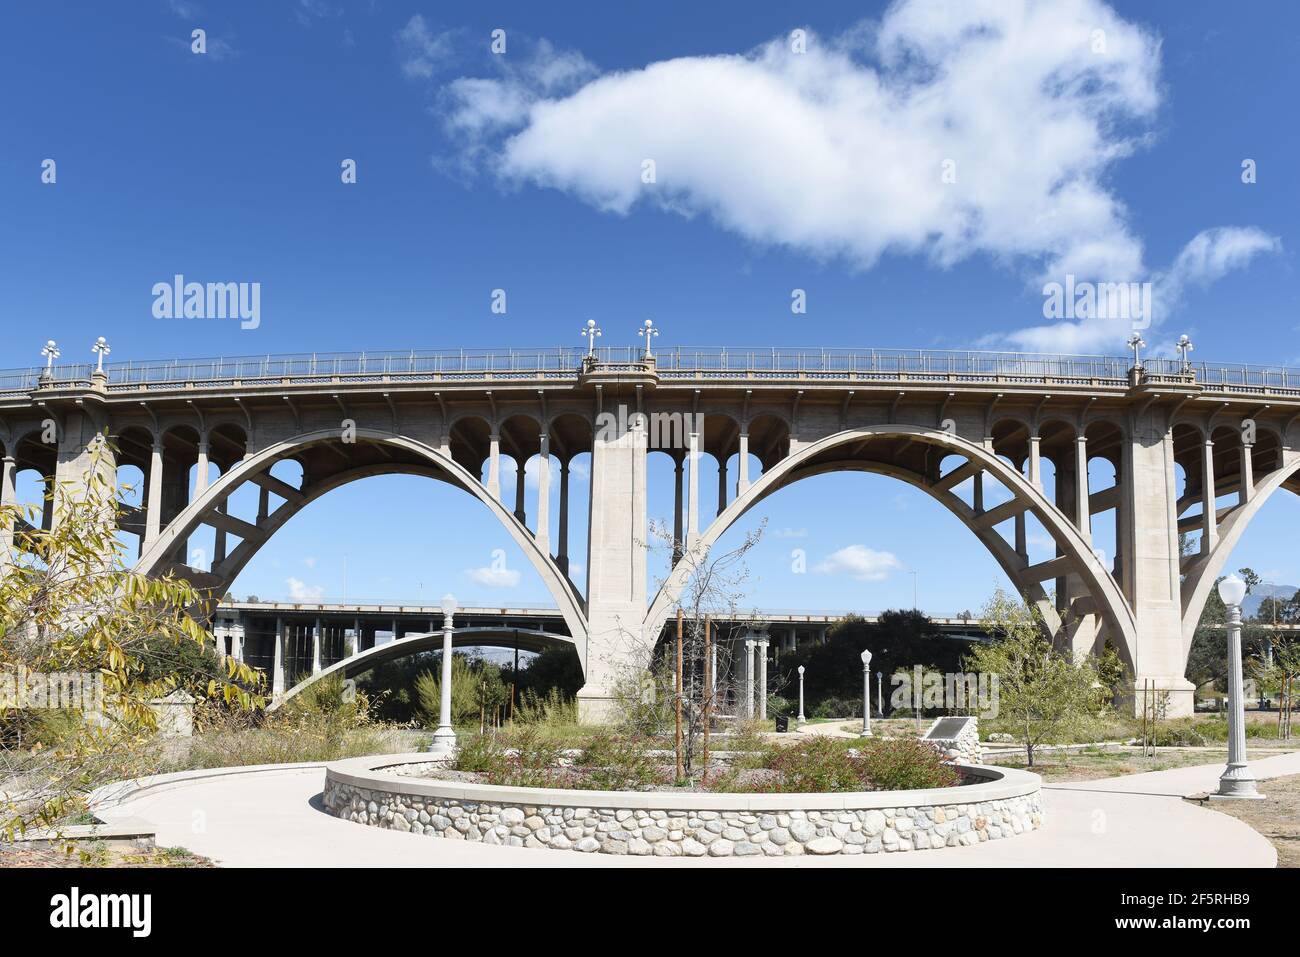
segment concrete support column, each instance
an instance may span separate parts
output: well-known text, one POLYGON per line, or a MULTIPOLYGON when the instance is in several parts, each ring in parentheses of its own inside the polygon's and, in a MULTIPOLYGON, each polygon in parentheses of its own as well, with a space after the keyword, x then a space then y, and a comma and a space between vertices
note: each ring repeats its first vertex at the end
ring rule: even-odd
POLYGON ((749 474, 749 437, 747 432, 741 432, 739 438, 738 474, 737 485, 737 497, 744 493, 750 485, 749 474))
POLYGON ((613 436, 605 429, 598 429, 592 441, 588 563, 588 638, 584 654, 580 648, 586 682, 578 695, 580 719, 587 723, 607 720, 615 702, 614 690, 618 682, 648 665, 657 635, 645 636, 641 626, 646 613, 646 424, 643 416, 632 416, 628 428, 613 436))
MULTIPOLYGON (((1165 410, 1148 407, 1132 426, 1134 430, 1125 444, 1119 479, 1123 493, 1117 520, 1124 594, 1134 612, 1136 637, 1130 650, 1135 665, 1133 677, 1140 689, 1143 680, 1150 681, 1159 692, 1169 692, 1168 716, 1177 717, 1192 714, 1192 685, 1184 676, 1186 664, 1182 632, 1181 575, 1177 525, 1173 438, 1165 410)), ((1207 492, 1212 510, 1213 491, 1207 492)))
POLYGON ((198 448, 194 491, 191 500, 197 500, 207 488, 209 484, 209 444, 206 438, 199 441, 198 448))
POLYGON ((765 720, 767 715, 767 704, 768 692, 767 673, 768 653, 769 641, 765 635, 757 641, 758 658, 758 716, 761 720, 765 720))
POLYGON ((980 515, 984 510, 984 471, 977 471, 972 478, 972 506, 975 513, 980 515))
POLYGON ((725 459, 720 459, 718 463, 718 501, 717 514, 720 515, 725 509, 727 505, 727 463, 725 459))
POLYGON ((674 565, 679 561, 682 553, 683 543, 682 533, 683 529, 682 513, 683 501, 683 478, 684 458, 674 458, 674 505, 672 560, 674 565))
POLYGON ((1241 479, 1241 488, 1239 500, 1243 504, 1249 502, 1253 497, 1254 492, 1253 467, 1253 445, 1249 443, 1243 443, 1240 452, 1240 465, 1239 472, 1241 479))
POLYGON ((570 464, 567 460, 561 462, 560 471, 559 513, 558 534, 558 550, 557 563, 560 571, 567 576, 569 568, 568 543, 569 529, 569 484, 570 464))
POLYGON ((489 467, 487 485, 488 492, 499 502, 501 498, 500 481, 500 444, 499 435, 492 433, 489 438, 489 467))
POLYGON ((312 675, 319 674, 322 669, 322 660, 321 647, 323 635, 323 626, 321 617, 317 617, 315 621, 313 629, 312 656, 312 675))
POLYGON ((688 548, 694 543, 699 534, 699 468, 700 456, 699 445, 700 437, 698 433, 692 432, 689 437, 689 473, 687 519, 687 534, 686 543, 688 548))
POLYGON ((352 655, 359 654, 362 650, 362 633, 361 622, 359 618, 354 618, 352 655))
MULTIPOLYGON (((227 547, 226 534, 223 529, 217 528, 214 532, 214 552, 211 565, 211 570, 215 571, 218 565, 225 560, 227 547)), ((227 501, 222 501, 217 506, 217 511, 223 514, 227 512, 228 505, 227 501)))
POLYGON ((1014 518, 1014 523, 1015 551, 1027 563, 1028 559, 1027 546, 1026 513, 1022 511, 1016 514, 1014 518))
POLYGON ((744 709, 745 717, 752 720, 755 715, 755 680, 754 657, 756 642, 752 639, 745 639, 744 643, 745 653, 745 698, 744 709))
POLYGON ((1210 554, 1218 540, 1216 492, 1214 458, 1214 442, 1207 438, 1203 447, 1203 534, 1201 544, 1202 554, 1210 554))
POLYGON ((277 617, 273 657, 272 682, 272 696, 275 698, 283 695, 285 690, 284 655, 284 647, 285 627, 283 619, 277 617))
POLYGON ((1090 498, 1086 436, 1081 435, 1076 438, 1075 453, 1075 487, 1074 517, 1076 526, 1085 540, 1091 546, 1090 498))
POLYGON ((1035 433, 1029 438, 1029 482, 1036 487, 1042 489, 1041 470, 1040 441, 1040 436, 1035 433))
POLYGON ((540 454, 538 470, 538 497, 535 539, 540 550, 548 556, 550 552, 549 523, 550 470, 549 437, 544 432, 540 437, 540 454))
MULTIPOLYGON (((16 462, 12 455, 5 455, 0 466, 0 507, 12 507, 16 505, 16 488, 15 484, 16 462)), ((13 515, 0 516, 0 567, 8 564, 13 542, 14 532, 13 515)))
POLYGON ((526 525, 526 460, 517 460, 515 504, 514 513, 521 525, 526 525))
POLYGON ((242 619, 231 629, 231 644, 230 653, 239 663, 243 664, 245 659, 244 654, 245 631, 242 619))
POLYGON ((146 530, 143 548, 148 548, 157 539, 161 529, 162 498, 163 486, 163 448, 160 440, 156 440, 152 446, 149 470, 146 485, 146 530))

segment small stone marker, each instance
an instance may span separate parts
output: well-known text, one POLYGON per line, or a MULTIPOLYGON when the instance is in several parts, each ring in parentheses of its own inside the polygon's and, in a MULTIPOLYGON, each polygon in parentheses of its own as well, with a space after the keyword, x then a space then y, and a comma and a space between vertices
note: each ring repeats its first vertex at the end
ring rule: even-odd
POLYGON ((949 716, 938 718, 921 739, 932 743, 949 759, 971 763, 979 763, 982 759, 982 752, 978 732, 978 719, 974 716, 949 716))

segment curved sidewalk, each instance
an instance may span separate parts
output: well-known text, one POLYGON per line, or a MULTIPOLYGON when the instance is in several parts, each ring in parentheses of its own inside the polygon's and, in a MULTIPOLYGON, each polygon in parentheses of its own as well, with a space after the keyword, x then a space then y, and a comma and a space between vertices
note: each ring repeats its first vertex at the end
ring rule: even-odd
MULTIPOLYGON (((100 814, 107 821, 136 815, 155 824, 159 846, 182 846, 228 867, 438 866, 859 867, 1274 867, 1277 858, 1271 843, 1241 821, 1182 800, 1182 796, 1212 790, 1222 766, 1217 764, 1044 787, 1047 825, 1035 833, 969 847, 857 857, 816 857, 720 859, 639 858, 496 846, 421 836, 345 822, 320 810, 323 767, 274 768, 238 774, 207 774, 192 781, 171 780, 165 788, 148 790, 100 814)), ((1252 763, 1258 778, 1300 773, 1300 751, 1252 763)))

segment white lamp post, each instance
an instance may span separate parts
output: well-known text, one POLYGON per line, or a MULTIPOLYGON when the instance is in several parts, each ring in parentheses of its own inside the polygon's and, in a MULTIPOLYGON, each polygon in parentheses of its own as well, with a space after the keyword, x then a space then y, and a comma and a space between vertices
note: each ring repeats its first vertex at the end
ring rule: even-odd
POLYGON ((801 664, 798 668, 799 682, 799 711, 797 721, 799 725, 805 724, 806 720, 804 712, 804 679, 805 667, 801 664))
POLYGON ((1246 583, 1235 575, 1230 575, 1218 583, 1219 594, 1226 607, 1228 638, 1228 692, 1229 696, 1228 729, 1228 762, 1220 779, 1218 792, 1211 795, 1211 799, 1259 799, 1264 797, 1257 792, 1255 779, 1248 766, 1246 754, 1241 646, 1241 603, 1246 593, 1246 583))
POLYGON ((589 349, 587 354, 588 358, 594 358, 594 344, 595 338, 600 337, 602 333, 594 320, 588 320, 585 327, 580 333, 588 338, 589 349))
POLYGON ((659 336, 659 330, 654 327, 652 320, 647 319, 639 333, 640 336, 644 336, 646 341, 645 353, 644 358, 649 359, 653 358, 651 350, 651 338, 659 336))
POLYGON ((1175 349, 1179 352, 1181 368, 1182 373, 1187 374, 1192 369, 1187 354, 1194 350, 1194 346, 1189 336, 1185 334, 1180 336, 1175 345, 1175 349))
POLYGON ((878 715, 882 718, 884 717, 883 706, 882 681, 883 674, 880 670, 876 672, 877 688, 877 709, 878 715))
POLYGON ((452 678, 452 648, 453 620, 458 607, 455 597, 449 593, 441 599, 441 609, 444 615, 442 660, 440 690, 440 713, 439 726, 435 732, 429 751, 440 757, 450 757, 456 751, 456 737, 451 718, 452 678))
POLYGON ((864 689, 863 696, 863 727, 859 737, 871 737, 870 696, 870 664, 872 657, 870 650, 864 650, 861 655, 863 666, 864 689))
POLYGON ((52 374, 52 365, 54 360, 60 357, 61 353, 57 346, 55 340, 51 339, 41 348, 41 355, 47 359, 46 375, 52 374))
POLYGON ((1128 339, 1127 344, 1134 354, 1134 369, 1139 370, 1143 369, 1140 357, 1140 349, 1147 345, 1139 333, 1135 332, 1128 339))
POLYGON ((92 352, 97 355, 97 363, 96 374, 103 374, 103 362, 104 356, 109 354, 111 350, 104 336, 99 336, 92 346, 92 352))

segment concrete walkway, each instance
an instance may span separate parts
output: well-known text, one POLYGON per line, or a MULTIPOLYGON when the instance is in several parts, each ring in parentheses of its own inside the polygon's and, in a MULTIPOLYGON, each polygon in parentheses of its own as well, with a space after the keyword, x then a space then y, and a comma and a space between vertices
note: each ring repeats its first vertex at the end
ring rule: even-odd
MULTIPOLYGON (((562 851, 501 847, 401 833, 347 822, 325 814, 320 807, 322 768, 274 770, 206 778, 143 794, 101 814, 108 821, 136 815, 156 824, 159 846, 183 846, 222 865, 239 867, 312 866, 428 867, 433 866, 513 867, 545 866, 732 867, 1132 867, 1155 866, 1218 867, 1275 867, 1276 853, 1268 841, 1239 820, 1181 800, 1183 796, 1213 790, 1222 765, 1216 764, 1080 783, 1049 785, 1043 790, 1048 824, 1034 833, 966 848, 860 856, 722 859, 633 858, 562 851)), ((1300 772, 1300 751, 1252 763, 1259 779, 1300 772)))

